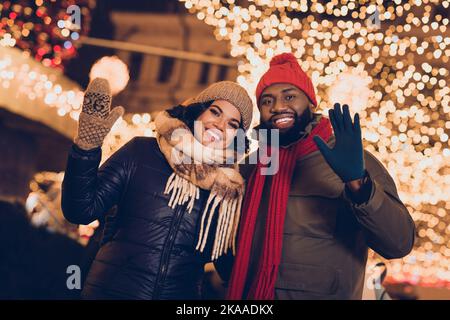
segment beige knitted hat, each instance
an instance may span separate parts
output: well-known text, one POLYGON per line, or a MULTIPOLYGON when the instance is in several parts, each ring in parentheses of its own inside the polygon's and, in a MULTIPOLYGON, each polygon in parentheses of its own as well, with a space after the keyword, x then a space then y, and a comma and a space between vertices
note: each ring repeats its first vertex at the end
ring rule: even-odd
POLYGON ((253 109, 253 105, 251 100, 247 92, 243 87, 236 83, 231 81, 222 81, 213 84, 204 90, 198 95, 194 99, 187 101, 190 103, 200 103, 207 102, 213 100, 225 100, 229 102, 235 106, 239 111, 241 115, 244 130, 247 131, 250 127, 252 121, 253 109))

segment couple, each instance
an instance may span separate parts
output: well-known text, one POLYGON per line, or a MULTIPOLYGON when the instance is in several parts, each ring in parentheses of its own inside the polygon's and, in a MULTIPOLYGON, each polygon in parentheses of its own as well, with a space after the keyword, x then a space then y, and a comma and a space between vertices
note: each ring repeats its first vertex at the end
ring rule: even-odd
MULTIPOLYGON (((279 129, 279 146, 276 150, 280 168, 272 175, 263 174, 264 165, 260 158, 256 164, 224 164, 224 156, 215 150, 227 150, 224 155, 239 155, 238 131, 249 130, 252 120, 252 102, 245 90, 234 82, 221 82, 211 85, 188 103, 163 112, 155 119, 157 138, 136 137, 115 153, 98 169, 103 139, 123 110, 120 106, 110 111, 111 98, 107 81, 99 79, 93 81, 86 92, 77 136, 70 152, 63 184, 62 205, 65 217, 73 223, 88 224, 101 217, 113 206, 118 206, 114 237, 100 248, 85 282, 81 297, 88 299, 200 299, 200 285, 205 263, 212 261, 228 286, 227 299, 361 299, 368 251, 369 247, 386 258, 399 258, 408 254, 413 246, 415 229, 413 221, 398 196, 394 182, 380 162, 363 149, 358 114, 352 120, 347 106, 335 105, 327 118, 313 112, 317 104, 312 82, 292 54, 281 54, 272 59, 269 70, 260 79, 256 91, 257 104, 260 111, 260 129, 279 129)), ((244 151, 248 153, 248 143, 246 139, 244 151)))

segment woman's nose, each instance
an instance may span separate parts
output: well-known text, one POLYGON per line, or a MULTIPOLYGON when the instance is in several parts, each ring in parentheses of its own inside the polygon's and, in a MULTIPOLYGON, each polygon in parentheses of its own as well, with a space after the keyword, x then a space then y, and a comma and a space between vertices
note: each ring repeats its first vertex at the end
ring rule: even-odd
POLYGON ((215 123, 215 127, 223 132, 225 132, 226 128, 226 123, 225 119, 222 118, 218 119, 215 123))

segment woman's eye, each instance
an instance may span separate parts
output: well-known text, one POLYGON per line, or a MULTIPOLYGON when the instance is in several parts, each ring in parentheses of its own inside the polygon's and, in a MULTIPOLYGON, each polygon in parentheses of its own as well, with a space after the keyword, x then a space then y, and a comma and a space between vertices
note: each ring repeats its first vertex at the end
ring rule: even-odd
POLYGON ((219 116, 219 114, 218 110, 214 109, 210 109, 211 113, 212 113, 216 116, 219 116))
POLYGON ((233 129, 238 129, 239 127, 236 123, 232 122, 234 123, 230 123, 229 126, 233 129))

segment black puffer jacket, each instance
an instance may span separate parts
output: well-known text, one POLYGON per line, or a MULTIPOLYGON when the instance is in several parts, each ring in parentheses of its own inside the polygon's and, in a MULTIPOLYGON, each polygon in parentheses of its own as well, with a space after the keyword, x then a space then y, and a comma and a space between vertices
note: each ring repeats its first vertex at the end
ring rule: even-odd
MULTIPOLYGON (((100 148, 88 151, 81 150, 74 145, 70 152, 62 189, 62 207, 66 219, 75 224, 88 224, 105 214, 112 206, 117 205, 118 209, 114 227, 116 231, 111 240, 102 246, 98 252, 85 282, 82 295, 86 299, 199 299, 199 290, 205 264, 211 256, 211 251, 213 235, 210 231, 207 247, 202 255, 194 249, 198 238, 202 210, 210 192, 201 189, 200 197, 191 213, 186 212, 184 205, 171 210, 168 206, 169 197, 163 193, 167 180, 173 171, 159 149, 156 139, 140 137, 132 140, 114 154, 98 169, 101 156, 100 148)), ((210 229, 215 231, 215 221, 210 229)))

